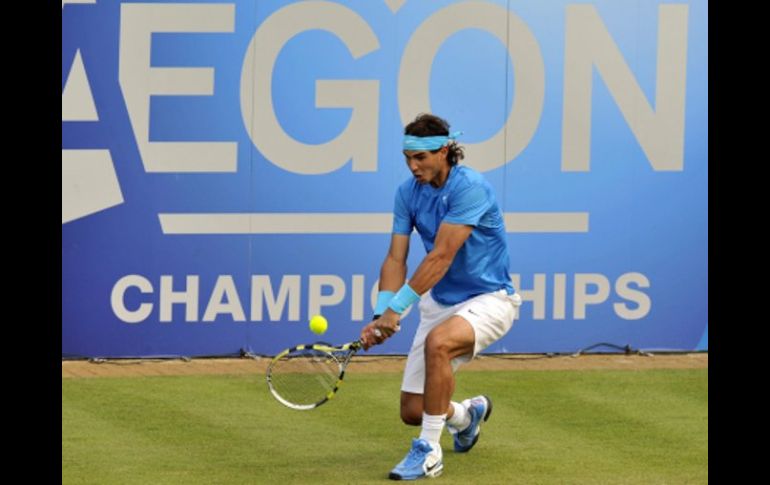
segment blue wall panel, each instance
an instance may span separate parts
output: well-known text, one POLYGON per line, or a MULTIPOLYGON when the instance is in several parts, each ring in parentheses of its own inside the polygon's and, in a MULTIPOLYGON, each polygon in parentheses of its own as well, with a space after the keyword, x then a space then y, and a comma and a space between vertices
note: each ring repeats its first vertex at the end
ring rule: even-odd
MULTIPOLYGON (((325 341, 353 340, 371 315, 373 290, 388 243, 393 192, 408 176, 400 146, 403 124, 427 110, 448 118, 468 149, 465 163, 483 171, 493 185, 506 216, 512 275, 525 300, 517 324, 489 352, 568 352, 602 342, 647 349, 686 350, 708 349, 708 99, 708 2, 600 1, 587 3, 516 1, 333 1, 126 2, 82 0, 62 7, 62 356, 232 355, 242 350, 268 355, 292 344, 316 339, 306 326, 310 315, 321 312, 331 321, 325 341)), ((416 310, 404 318, 403 331, 371 353, 406 353, 417 322, 416 310)), ((414 234, 408 267, 414 272, 425 252, 414 234)))

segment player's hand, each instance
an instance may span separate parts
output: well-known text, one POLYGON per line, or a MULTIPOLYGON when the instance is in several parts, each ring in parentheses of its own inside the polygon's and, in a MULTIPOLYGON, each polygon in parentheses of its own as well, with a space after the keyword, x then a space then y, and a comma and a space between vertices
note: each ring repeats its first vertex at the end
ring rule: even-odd
MULTIPOLYGON (((394 333, 400 329, 398 318, 394 320, 392 317, 386 318, 385 315, 371 322, 363 328, 360 336, 364 349, 367 350, 372 346, 381 344, 394 333)), ((398 317, 398 314, 392 313, 397 317, 398 317)))
POLYGON ((383 335, 387 338, 391 337, 392 335, 400 330, 400 315, 389 309, 387 309, 376 322, 378 327, 383 335))
POLYGON ((371 346, 379 344, 384 340, 383 336, 380 330, 376 328, 377 319, 368 324, 362 329, 360 339, 362 341, 364 350, 368 350, 371 346))

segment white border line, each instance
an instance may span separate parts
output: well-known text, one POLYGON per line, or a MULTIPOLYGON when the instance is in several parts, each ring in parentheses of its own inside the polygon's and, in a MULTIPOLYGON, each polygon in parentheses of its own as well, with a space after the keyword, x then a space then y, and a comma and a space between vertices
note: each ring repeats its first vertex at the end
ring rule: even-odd
POLYGON ((504 220, 507 232, 512 233, 589 233, 589 212, 508 212, 504 214, 504 220))
MULTIPOLYGON (((163 234, 212 235, 237 234, 390 234, 392 227, 392 213, 185 213, 159 213, 159 218, 163 234)), ((505 225, 508 233, 588 233, 589 214, 585 212, 509 212, 504 214, 505 225)))

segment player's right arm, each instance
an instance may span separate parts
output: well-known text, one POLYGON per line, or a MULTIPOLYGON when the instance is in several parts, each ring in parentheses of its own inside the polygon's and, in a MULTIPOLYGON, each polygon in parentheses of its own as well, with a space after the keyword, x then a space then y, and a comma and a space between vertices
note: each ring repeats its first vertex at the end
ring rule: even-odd
POLYGON ((407 182, 401 185, 396 191, 394 198, 393 221, 393 230, 389 248, 380 270, 380 282, 374 321, 364 327, 361 333, 361 339, 366 350, 372 345, 379 344, 398 330, 399 321, 392 319, 383 326, 378 320, 380 315, 386 311, 388 303, 393 296, 406 281, 407 269, 406 259, 408 255, 410 235, 414 228, 414 223, 408 203, 410 186, 407 182))
MULTIPOLYGON (((390 246, 381 267, 380 273, 379 292, 388 291, 394 293, 405 283, 407 271, 407 261, 410 237, 409 235, 393 233, 390 246)), ((364 348, 367 349, 372 345, 381 343, 395 331, 389 328, 382 328, 380 337, 374 334, 374 329, 378 327, 377 320, 379 316, 378 314, 376 319, 371 322, 362 329, 361 338, 364 343, 364 348)))
POLYGON ((410 239, 408 235, 398 234, 393 234, 388 252, 382 265, 380 273, 380 277, 379 290, 396 292, 404 283, 406 279, 407 269, 407 259, 410 239))

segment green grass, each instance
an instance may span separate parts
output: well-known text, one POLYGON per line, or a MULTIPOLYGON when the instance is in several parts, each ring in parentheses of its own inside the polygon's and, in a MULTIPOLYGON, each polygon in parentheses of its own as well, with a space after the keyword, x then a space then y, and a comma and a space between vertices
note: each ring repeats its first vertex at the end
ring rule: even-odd
MULTIPOLYGON (((307 412, 289 411, 271 398, 261 375, 62 379, 62 483, 135 484, 188 484, 387 483, 387 472, 403 457, 418 429, 402 425, 398 416, 399 373, 359 374, 350 372, 337 398, 320 408, 307 412)), ((494 411, 476 447, 469 454, 454 454, 449 434, 443 434, 444 474, 433 483, 482 484, 675 484, 708 482, 708 371, 695 370, 613 371, 507 371, 457 373, 457 398, 486 393, 494 399, 494 411)))

